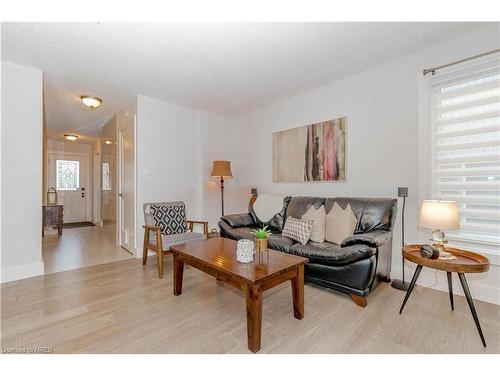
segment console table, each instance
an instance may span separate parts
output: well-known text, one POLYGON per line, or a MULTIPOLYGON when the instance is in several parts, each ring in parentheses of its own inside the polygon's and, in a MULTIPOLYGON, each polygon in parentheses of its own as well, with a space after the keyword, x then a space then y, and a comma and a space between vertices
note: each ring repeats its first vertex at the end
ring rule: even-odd
POLYGON ((48 204, 43 206, 42 230, 42 236, 44 236, 44 230, 46 226, 50 226, 54 228, 57 227, 58 231, 58 235, 62 235, 63 215, 63 204, 48 204))
POLYGON ((470 291, 466 280, 465 273, 477 273, 489 271, 489 260, 485 257, 479 254, 473 252, 455 248, 446 247, 445 251, 452 254, 457 259, 431 259, 425 258, 420 255, 420 245, 403 246, 403 257, 409 261, 418 264, 400 309, 399 314, 401 314, 414 287, 423 266, 443 271, 447 273, 451 310, 454 310, 452 283, 452 271, 457 273, 463 289, 477 329, 484 347, 486 347, 486 342, 484 338, 480 324, 470 291))

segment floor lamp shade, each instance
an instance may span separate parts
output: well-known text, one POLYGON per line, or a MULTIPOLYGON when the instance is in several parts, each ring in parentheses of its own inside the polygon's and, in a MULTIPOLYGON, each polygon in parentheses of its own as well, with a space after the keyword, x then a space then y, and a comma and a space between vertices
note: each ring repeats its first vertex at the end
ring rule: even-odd
POLYGON ((221 196, 221 211, 223 217, 224 215, 224 180, 233 178, 230 161, 220 160, 214 160, 212 170, 211 177, 215 177, 220 178, 221 196))
POLYGON ((230 179, 233 177, 231 169, 231 165, 230 161, 220 160, 215 160, 214 162, 213 160, 213 165, 211 175, 211 177, 217 177, 225 179, 230 179))

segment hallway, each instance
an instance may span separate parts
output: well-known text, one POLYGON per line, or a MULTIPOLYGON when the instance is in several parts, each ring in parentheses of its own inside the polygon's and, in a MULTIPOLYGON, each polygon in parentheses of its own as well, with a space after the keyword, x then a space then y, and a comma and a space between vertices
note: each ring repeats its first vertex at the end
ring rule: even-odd
POLYGON ((97 226, 91 227, 71 228, 64 229, 62 236, 47 233, 43 239, 42 246, 42 253, 44 264, 45 274, 47 274, 75 269, 122 260, 134 258, 134 256, 119 246, 115 242, 115 225, 106 225, 102 227, 97 226))

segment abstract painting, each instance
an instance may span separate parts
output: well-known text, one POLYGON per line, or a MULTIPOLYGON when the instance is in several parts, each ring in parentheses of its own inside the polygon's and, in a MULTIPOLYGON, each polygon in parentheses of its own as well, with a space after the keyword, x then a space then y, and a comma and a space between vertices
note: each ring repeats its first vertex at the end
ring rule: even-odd
POLYGON ((331 120, 296 128, 273 133, 273 182, 279 182, 330 181, 345 180, 345 140, 347 117, 331 120))

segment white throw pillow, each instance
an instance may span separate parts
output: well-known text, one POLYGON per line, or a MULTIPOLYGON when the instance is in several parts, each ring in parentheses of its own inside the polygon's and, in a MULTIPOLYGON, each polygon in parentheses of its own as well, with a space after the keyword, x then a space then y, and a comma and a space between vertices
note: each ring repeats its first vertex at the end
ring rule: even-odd
POLYGON ((326 216, 326 223, 325 240, 340 245, 345 238, 353 235, 357 224, 357 219, 352 210, 349 204, 344 210, 335 202, 331 210, 326 216))
POLYGON ((287 237, 299 242, 304 245, 308 242, 311 234, 313 224, 312 220, 305 220, 297 219, 292 217, 288 217, 285 224, 284 228, 282 232, 282 237, 287 237))
POLYGON ((267 194, 259 194, 256 200, 253 204, 253 208, 254 212, 257 217, 262 223, 266 223, 270 220, 283 209, 284 196, 267 194))
POLYGON ((313 220, 312 231, 310 237, 310 241, 321 243, 325 242, 325 232, 326 212, 323 205, 320 208, 316 209, 312 205, 310 208, 303 216, 302 214, 302 220, 313 220))

